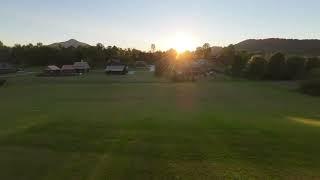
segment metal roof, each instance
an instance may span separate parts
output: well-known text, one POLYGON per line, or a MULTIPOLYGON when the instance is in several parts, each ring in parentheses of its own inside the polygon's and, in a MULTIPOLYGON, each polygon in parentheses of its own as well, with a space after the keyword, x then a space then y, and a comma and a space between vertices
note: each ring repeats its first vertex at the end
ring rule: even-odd
POLYGON ((62 70, 74 70, 75 69, 73 65, 63 65, 61 69, 62 70))
POLYGON ((74 66, 75 69, 90 69, 90 67, 88 63, 86 62, 75 62, 73 66, 74 66))
POLYGON ((49 70, 60 70, 60 68, 54 65, 49 65, 49 67, 48 65, 46 69, 49 70))

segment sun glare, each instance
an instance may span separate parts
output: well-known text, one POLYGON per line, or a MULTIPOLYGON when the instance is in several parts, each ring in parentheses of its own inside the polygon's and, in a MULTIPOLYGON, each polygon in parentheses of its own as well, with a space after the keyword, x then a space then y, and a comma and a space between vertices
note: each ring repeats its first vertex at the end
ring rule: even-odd
POLYGON ((177 33, 175 37, 174 36, 172 44, 174 49, 179 53, 185 52, 185 51, 194 49, 195 48, 194 41, 192 35, 187 34, 183 33, 177 33))

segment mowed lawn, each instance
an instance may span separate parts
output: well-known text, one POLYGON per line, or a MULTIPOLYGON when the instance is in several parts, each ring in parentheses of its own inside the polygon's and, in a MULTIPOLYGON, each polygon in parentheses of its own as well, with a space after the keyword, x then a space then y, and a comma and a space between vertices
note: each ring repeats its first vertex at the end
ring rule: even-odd
POLYGON ((259 179, 320 179, 320 99, 300 94, 289 86, 270 82, 257 82, 222 80, 204 80, 194 83, 173 83, 154 78, 150 73, 139 72, 135 75, 121 76, 109 76, 96 72, 87 76, 56 78, 41 78, 32 76, 10 78, 7 86, 0 88, 0 179, 7 180, 25 179, 36 180, 49 180, 138 179, 214 179, 218 178, 259 179))

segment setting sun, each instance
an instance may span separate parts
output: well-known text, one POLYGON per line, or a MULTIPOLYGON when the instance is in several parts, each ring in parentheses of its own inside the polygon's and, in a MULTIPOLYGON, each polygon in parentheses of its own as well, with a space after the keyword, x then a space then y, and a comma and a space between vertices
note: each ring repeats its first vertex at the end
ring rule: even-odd
POLYGON ((173 39, 171 40, 173 41, 172 44, 174 49, 179 53, 181 53, 185 51, 194 49, 195 47, 194 39, 193 39, 192 35, 187 34, 183 33, 177 33, 173 39))

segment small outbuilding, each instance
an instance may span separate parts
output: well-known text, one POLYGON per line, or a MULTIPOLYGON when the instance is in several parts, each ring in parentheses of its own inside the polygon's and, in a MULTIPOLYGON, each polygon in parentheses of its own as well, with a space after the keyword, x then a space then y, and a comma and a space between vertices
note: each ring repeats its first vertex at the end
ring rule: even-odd
POLYGON ((120 63, 122 62, 120 60, 112 59, 114 60, 110 60, 107 65, 105 71, 106 74, 119 74, 124 75, 128 73, 128 65, 124 63, 120 63))
POLYGON ((55 65, 48 65, 43 71, 42 73, 36 75, 40 77, 55 76, 59 76, 61 73, 61 69, 55 65))
POLYGON ((195 61, 194 61, 191 66, 192 66, 192 68, 195 74, 200 75, 205 75, 210 72, 210 68, 211 66, 209 61, 205 59, 200 59, 195 61))
POLYGON ((88 63, 83 61, 79 62, 75 62, 73 66, 76 72, 79 73, 88 73, 90 71, 90 67, 88 63))
POLYGON ((207 76, 207 75, 209 72, 209 62, 206 60, 202 59, 191 62, 189 62, 181 63, 173 65, 173 75, 172 77, 174 81, 190 81, 188 80, 194 81, 200 78, 201 77, 207 76))
POLYGON ((49 65, 49 67, 48 65, 44 71, 45 73, 50 74, 59 74, 61 70, 60 68, 54 65, 49 65))
POLYGON ((148 67, 147 63, 144 61, 136 61, 135 64, 135 68, 140 69, 147 69, 148 67))
POLYGON ((75 70, 74 65, 63 65, 61 69, 61 73, 64 74, 71 74, 69 75, 74 74, 76 73, 76 68, 75 70))

